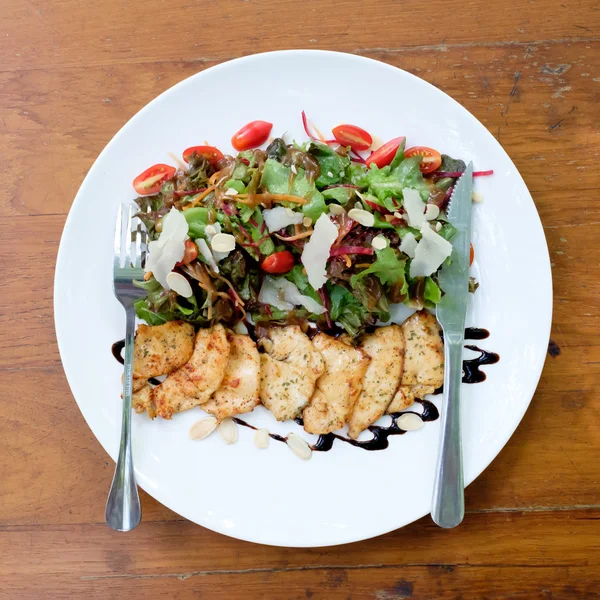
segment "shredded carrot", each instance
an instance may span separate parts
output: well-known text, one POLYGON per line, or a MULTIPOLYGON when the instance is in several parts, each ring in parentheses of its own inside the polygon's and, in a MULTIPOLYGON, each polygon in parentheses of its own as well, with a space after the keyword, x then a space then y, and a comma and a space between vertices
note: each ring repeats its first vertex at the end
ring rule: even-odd
POLYGON ((342 254, 344 255, 340 255, 345 259, 346 265, 347 268, 351 267, 352 263, 350 257, 346 254, 342 254))
POLYGON ((274 234, 277 238, 283 241, 288 242, 289 242, 301 239, 308 237, 313 233, 313 229, 311 227, 310 229, 299 234, 293 236, 287 237, 282 236, 278 234, 274 234))
POLYGON ((297 235, 302 232, 300 230, 300 225, 298 224, 294 224, 294 231, 295 235, 297 235))
POLYGON ((219 177, 220 173, 220 171, 216 171, 209 179, 209 184, 210 186, 214 186, 219 177))
POLYGON ((152 276, 152 272, 149 271, 145 273, 143 277, 144 281, 148 281, 152 276))
POLYGON ((285 201, 292 202, 299 204, 305 204, 309 201, 304 198, 286 194, 277 194, 263 193, 254 195, 254 201, 244 201, 248 199, 248 194, 237 194, 234 198, 236 202, 240 202, 246 204, 250 204, 254 205, 259 204, 262 202, 276 201, 281 202, 285 201))
POLYGON ((362 263, 355 265, 357 269, 358 268, 367 268, 371 266, 371 264, 369 263, 362 263))
POLYGON ((211 186, 198 196, 189 204, 185 206, 184 206, 182 210, 184 211, 190 208, 196 207, 203 199, 215 189, 214 186, 211 186))

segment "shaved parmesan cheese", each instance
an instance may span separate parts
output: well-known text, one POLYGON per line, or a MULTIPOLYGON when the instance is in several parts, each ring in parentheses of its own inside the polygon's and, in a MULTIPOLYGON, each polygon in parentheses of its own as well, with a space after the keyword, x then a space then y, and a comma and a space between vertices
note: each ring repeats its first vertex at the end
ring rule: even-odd
POLYGON ((183 214, 174 208, 162 218, 162 230, 158 239, 153 241, 148 244, 148 256, 145 267, 145 272, 152 272, 157 281, 167 290, 171 289, 167 280, 167 275, 172 271, 176 263, 182 260, 184 253, 184 243, 188 236, 188 224, 183 214))
POLYGON ((436 271, 451 253, 452 249, 452 245, 437 233, 432 230, 428 223, 421 227, 421 233, 422 237, 416 247, 414 259, 411 261, 410 270, 410 278, 429 276, 436 271))
POLYGON ((426 222, 425 211, 426 206, 422 199, 418 191, 410 188, 405 188, 403 191, 403 205, 408 215, 408 225, 415 228, 419 228, 426 222))
POLYGON ((316 291, 323 286, 327 280, 326 269, 326 264, 330 254, 330 250, 338 235, 338 231, 335 225, 324 212, 315 223, 314 230, 309 240, 305 245, 301 257, 301 262, 305 266, 309 282, 316 291))
POLYGON ((172 272, 167 275, 166 279, 169 286, 174 291, 179 295, 185 298, 190 298, 193 294, 191 286, 188 280, 184 276, 176 272, 172 272))
POLYGON ((303 220, 303 215, 299 212, 294 212, 293 210, 279 206, 272 209, 267 209, 263 211, 263 218, 270 233, 278 231, 290 225, 297 224, 301 224, 303 220))
POLYGON ((411 258, 414 258, 415 254, 415 250, 417 246, 418 242, 413 234, 409 232, 402 239, 400 246, 400 250, 406 254, 411 258))
POLYGON ((196 244, 198 247, 200 253, 207 261, 215 273, 219 273, 219 269, 216 262, 215 258, 212 253, 206 242, 203 238, 196 239, 196 244))
POLYGON ((269 304, 281 310, 291 310, 296 306, 304 306, 309 312, 317 314, 322 314, 326 311, 323 306, 310 297, 302 294, 295 284, 282 277, 276 278, 267 276, 263 282, 258 299, 262 303, 269 304))

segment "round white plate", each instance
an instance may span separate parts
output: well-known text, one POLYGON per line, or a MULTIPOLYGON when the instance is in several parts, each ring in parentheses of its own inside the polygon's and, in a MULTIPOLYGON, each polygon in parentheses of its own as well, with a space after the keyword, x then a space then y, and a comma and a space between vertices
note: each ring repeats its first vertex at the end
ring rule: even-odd
MULTIPOLYGON (((547 245, 534 203, 517 169, 490 133, 464 108, 435 87, 397 68, 358 56, 320 51, 285 51, 246 57, 203 71, 166 91, 135 115, 109 143, 90 170, 79 191, 67 219, 58 256, 55 283, 55 314, 57 337, 64 368, 75 399, 94 434, 113 459, 117 456, 121 415, 120 380, 122 369, 111 355, 111 344, 124 336, 124 312, 112 292, 112 238, 118 203, 135 198, 131 180, 154 162, 174 163, 168 155, 205 141, 231 153, 230 138, 239 127, 256 118, 272 121, 274 133, 305 141, 300 117, 302 109, 324 133, 341 122, 356 123, 384 140, 405 134, 409 145, 426 145, 474 164, 476 170, 494 169, 496 175, 476 180, 476 188, 486 200, 474 208, 475 275, 481 284, 473 300, 467 324, 487 328, 492 334, 478 345, 500 354, 500 363, 484 367, 488 379, 484 383, 463 386, 462 414, 465 480, 468 484, 487 467, 515 431, 535 391, 546 354, 551 318, 551 278, 547 245)), ((210 529, 245 540, 284 546, 319 546, 345 543, 372 537, 405 525, 429 513, 440 420, 402 436, 392 437, 388 450, 370 452, 338 442, 329 453, 313 453, 311 461, 301 461, 283 444, 272 441, 268 451, 255 448, 252 431, 240 427, 238 444, 226 446, 217 434, 197 443, 187 439, 189 426, 204 415, 196 408, 166 421, 133 416, 134 459, 138 483, 156 499, 183 516, 210 529)), ((248 417, 249 422, 283 434, 293 430, 309 439, 294 423, 279 424, 261 407, 248 417)))

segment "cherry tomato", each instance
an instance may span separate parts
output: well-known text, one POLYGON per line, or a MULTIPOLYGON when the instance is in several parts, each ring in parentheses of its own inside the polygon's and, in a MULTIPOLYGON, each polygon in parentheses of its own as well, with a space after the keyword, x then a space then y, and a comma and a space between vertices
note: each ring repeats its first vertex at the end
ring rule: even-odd
POLYGON ((280 251, 272 254, 265 258, 261 265, 261 268, 268 273, 275 274, 281 274, 286 273, 291 270, 295 263, 293 255, 288 251, 280 251))
POLYGON ((189 158, 195 153, 204 156, 208 160, 210 164, 214 164, 223 158, 223 154, 216 148, 211 146, 194 146, 186 149, 183 153, 183 158, 186 163, 189 162, 189 158))
POLYGON ((402 136, 392 139, 373 152, 371 154, 366 160, 367 167, 374 163, 379 169, 390 164, 394 158, 397 151, 402 142, 406 138, 402 136))
POLYGON ((258 147, 267 141, 272 128, 272 123, 258 120, 249 123, 243 127, 233 136, 231 141, 233 146, 237 151, 241 151, 258 147))
POLYGON ((350 124, 343 124, 334 128, 332 131, 335 140, 344 146, 350 146, 355 151, 364 151, 369 149, 373 142, 372 136, 368 132, 361 128, 350 124))
POLYGON ((405 157, 409 158, 413 156, 422 156, 422 160, 420 164, 420 169, 423 174, 426 174, 438 169, 442 161, 440 153, 433 149, 426 147, 417 146, 405 150, 405 157))
POLYGON ((173 167, 165 164, 157 164, 147 169, 133 180, 133 186, 136 192, 141 195, 145 195, 154 194, 160 191, 163 182, 171 179, 177 170, 173 167))
POLYGON ((470 244, 470 267, 473 263, 474 259, 474 249, 472 244, 470 244))
POLYGON ((198 255, 198 249, 195 243, 190 240, 186 240, 184 247, 184 254, 182 260, 175 265, 179 266, 186 265, 190 263, 196 259, 198 255))

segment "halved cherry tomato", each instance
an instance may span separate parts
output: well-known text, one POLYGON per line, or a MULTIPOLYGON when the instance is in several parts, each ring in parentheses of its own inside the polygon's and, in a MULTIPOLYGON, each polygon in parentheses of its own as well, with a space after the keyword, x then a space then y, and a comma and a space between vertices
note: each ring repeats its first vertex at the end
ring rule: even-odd
POLYGON ((405 158, 409 158, 415 156, 423 156, 422 160, 420 164, 420 169, 423 174, 426 174, 438 169, 441 164, 442 160, 440 153, 433 149, 428 147, 417 146, 405 150, 405 158))
POLYGON ((207 159, 210 164, 214 164, 223 158, 223 154, 216 148, 211 146, 194 146, 186 149, 183 153, 183 158, 186 163, 189 162, 189 158, 195 153, 203 156, 207 159))
POLYGON ((361 128, 350 124, 343 124, 334 128, 332 131, 335 140, 344 146, 349 146, 356 151, 364 151, 369 149, 373 142, 372 136, 368 132, 361 128))
POLYGON ((175 265, 180 266, 189 264, 197 258, 198 254, 198 249, 195 243, 191 240, 186 240, 184 246, 184 254, 182 260, 175 265))
POLYGON ((165 164, 157 164, 147 169, 133 180, 133 186, 137 193, 141 195, 145 195, 154 194, 160 191, 163 182, 171 179, 177 170, 173 167, 165 164))
POLYGON ((367 167, 374 163, 379 168, 389 165, 392 162, 399 147, 405 138, 403 136, 392 139, 373 152, 371 154, 366 160, 367 167))
POLYGON ((276 252, 265 258, 261 265, 261 268, 268 273, 275 274, 281 274, 286 273, 291 270, 295 263, 293 255, 288 251, 282 251, 280 252, 276 252))
POLYGON ((249 123, 243 127, 233 136, 231 141, 233 146, 237 151, 241 151, 258 147, 267 141, 272 128, 272 123, 258 120, 249 123))
POLYGON ((474 259, 474 249, 472 244, 470 244, 470 267, 473 263, 474 259))

